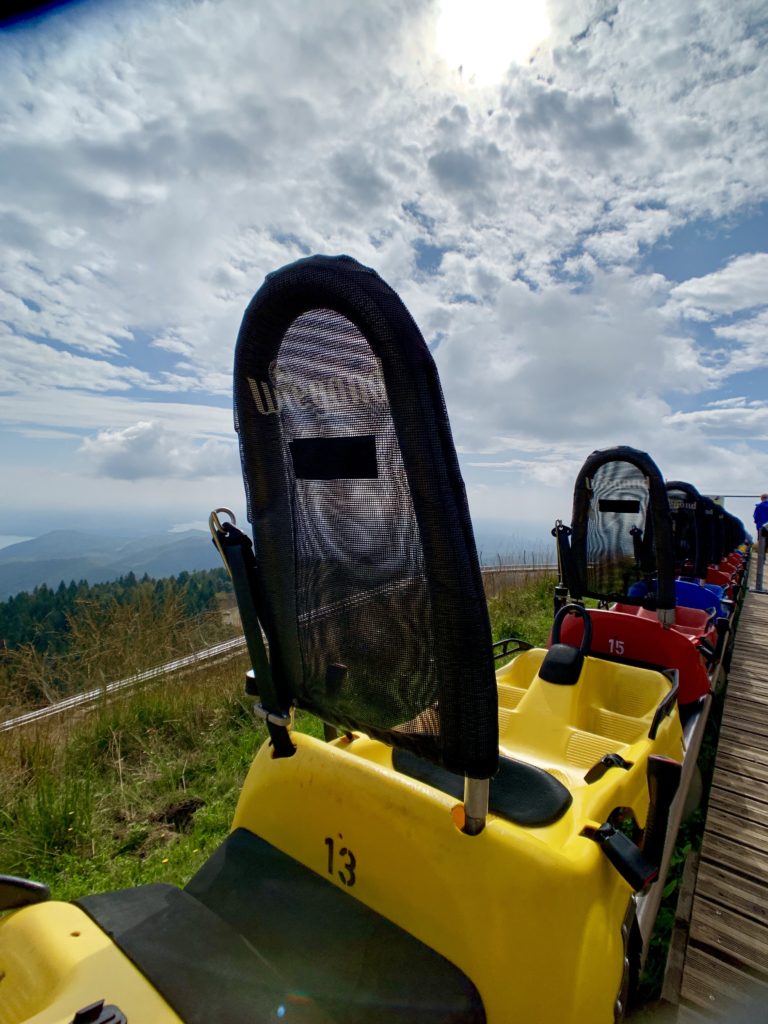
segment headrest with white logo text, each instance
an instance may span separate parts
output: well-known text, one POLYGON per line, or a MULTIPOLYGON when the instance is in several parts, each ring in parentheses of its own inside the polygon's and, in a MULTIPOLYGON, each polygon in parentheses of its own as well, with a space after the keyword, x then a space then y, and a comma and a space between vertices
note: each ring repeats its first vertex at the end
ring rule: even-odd
POLYGON ((423 337, 399 297, 372 271, 348 257, 313 256, 270 274, 246 310, 238 340, 235 361, 235 413, 258 571, 258 599, 276 685, 299 706, 344 729, 358 729, 476 779, 494 775, 498 756, 497 700, 488 615, 466 499, 436 368, 423 337))
POLYGON ((593 452, 586 460, 576 479, 573 502, 570 574, 567 584, 572 598, 589 597, 646 606, 660 611, 675 609, 674 569, 671 516, 664 482, 658 467, 648 454, 628 446, 618 446, 593 452))

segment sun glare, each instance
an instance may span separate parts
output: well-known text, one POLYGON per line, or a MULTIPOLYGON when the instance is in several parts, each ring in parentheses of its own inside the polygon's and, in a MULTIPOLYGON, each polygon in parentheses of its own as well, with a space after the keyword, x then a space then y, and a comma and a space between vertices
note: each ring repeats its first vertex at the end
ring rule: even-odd
POLYGON ((490 84, 501 79, 510 64, 526 62, 535 48, 549 34, 549 22, 546 10, 546 0, 440 0, 436 32, 436 47, 438 55, 453 69, 461 68, 461 74, 465 81, 479 85, 490 84))

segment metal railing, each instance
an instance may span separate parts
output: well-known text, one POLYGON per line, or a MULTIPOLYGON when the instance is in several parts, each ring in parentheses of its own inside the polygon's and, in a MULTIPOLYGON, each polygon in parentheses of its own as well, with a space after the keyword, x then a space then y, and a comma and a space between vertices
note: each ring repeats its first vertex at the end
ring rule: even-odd
POLYGON ((231 640, 225 641, 153 668, 142 671, 130 676, 64 699, 49 705, 15 717, 0 723, 0 733, 47 719, 71 711, 87 708, 120 692, 162 676, 196 666, 204 662, 235 652, 245 647, 245 638, 241 636, 231 640))

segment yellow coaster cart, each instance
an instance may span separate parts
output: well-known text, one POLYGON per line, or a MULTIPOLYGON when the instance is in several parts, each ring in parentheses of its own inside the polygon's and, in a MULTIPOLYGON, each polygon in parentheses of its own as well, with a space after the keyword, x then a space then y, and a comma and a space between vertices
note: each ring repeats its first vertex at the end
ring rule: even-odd
POLYGON ((229 836, 184 889, 158 884, 84 897, 70 904, 44 900, 44 886, 5 878, 0 891, 7 914, 0 924, 0 1024, 235 1024, 285 1021, 345 1024, 508 1024, 512 1021, 607 1024, 621 1017, 642 950, 637 895, 655 892, 686 747, 677 706, 677 672, 611 662, 591 655, 589 617, 578 605, 560 612, 549 651, 507 641, 494 650, 466 501, 436 369, 418 329, 395 293, 373 272, 347 257, 312 257, 269 276, 244 315, 235 360, 235 408, 253 543, 221 512, 213 520, 217 544, 232 575, 253 667, 247 684, 270 734, 245 780, 229 836), (326 742, 290 730, 293 707, 308 709, 328 724, 326 742), (557 642, 565 618, 583 622, 579 647, 557 642), (494 656, 517 652, 496 674, 494 656))

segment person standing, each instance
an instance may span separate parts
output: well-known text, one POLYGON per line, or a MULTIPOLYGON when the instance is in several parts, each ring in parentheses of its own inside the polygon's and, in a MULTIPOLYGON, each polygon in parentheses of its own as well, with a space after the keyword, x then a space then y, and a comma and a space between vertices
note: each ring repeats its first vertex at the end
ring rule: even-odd
POLYGON ((768 494, 761 494, 760 501, 755 507, 753 515, 757 534, 758 542, 760 538, 761 529, 768 524, 768 494))

